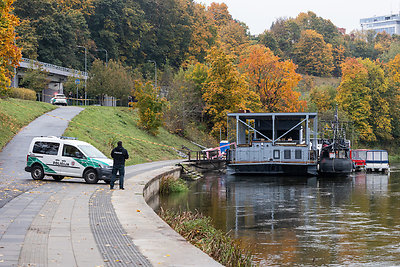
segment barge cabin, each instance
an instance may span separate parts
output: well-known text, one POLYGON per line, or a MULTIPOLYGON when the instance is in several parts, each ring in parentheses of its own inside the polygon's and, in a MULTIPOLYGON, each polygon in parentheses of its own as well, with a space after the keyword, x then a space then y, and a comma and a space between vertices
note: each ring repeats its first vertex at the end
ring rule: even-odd
POLYGON ((234 174, 254 174, 277 175, 317 175, 317 134, 318 128, 317 113, 230 113, 228 116, 228 138, 230 143, 235 142, 236 146, 230 148, 227 153, 228 171, 234 174))

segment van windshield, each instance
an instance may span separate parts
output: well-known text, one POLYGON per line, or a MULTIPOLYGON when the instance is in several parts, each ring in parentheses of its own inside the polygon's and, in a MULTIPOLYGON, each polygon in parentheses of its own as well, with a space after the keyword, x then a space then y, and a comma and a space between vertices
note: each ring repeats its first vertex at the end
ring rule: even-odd
POLYGON ((90 145, 78 145, 79 149, 81 149, 87 157, 94 158, 107 158, 103 153, 96 148, 90 145))

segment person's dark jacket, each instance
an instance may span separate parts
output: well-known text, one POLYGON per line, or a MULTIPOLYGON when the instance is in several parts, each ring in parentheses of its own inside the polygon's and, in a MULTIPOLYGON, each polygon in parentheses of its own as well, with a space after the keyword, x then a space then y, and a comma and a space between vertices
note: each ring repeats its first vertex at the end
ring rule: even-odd
POLYGON ((128 151, 121 146, 117 146, 117 147, 113 149, 111 153, 111 157, 112 157, 114 161, 113 164, 116 165, 125 165, 125 160, 129 158, 128 151))

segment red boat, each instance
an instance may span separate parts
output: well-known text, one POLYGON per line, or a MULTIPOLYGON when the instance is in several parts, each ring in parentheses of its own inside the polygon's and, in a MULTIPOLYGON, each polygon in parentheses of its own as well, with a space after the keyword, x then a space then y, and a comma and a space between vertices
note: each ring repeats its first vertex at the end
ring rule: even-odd
POLYGON ((352 160, 354 167, 356 171, 363 170, 364 170, 366 166, 366 162, 367 154, 368 149, 355 149, 350 151, 350 157, 352 160))

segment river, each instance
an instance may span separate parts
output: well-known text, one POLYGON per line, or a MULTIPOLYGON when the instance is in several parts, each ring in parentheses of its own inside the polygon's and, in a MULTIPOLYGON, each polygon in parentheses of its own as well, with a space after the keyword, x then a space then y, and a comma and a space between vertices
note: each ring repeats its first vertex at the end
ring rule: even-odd
POLYGON ((391 174, 367 174, 363 172, 357 172, 346 178, 335 179, 331 178, 267 177, 250 177, 221 174, 209 174, 203 179, 190 183, 190 192, 161 197, 158 205, 166 209, 180 209, 199 210, 205 215, 212 217, 215 226, 241 241, 244 246, 251 248, 256 262, 262 266, 273 266, 338 265, 389 266, 400 265, 400 169, 392 168, 391 174))

